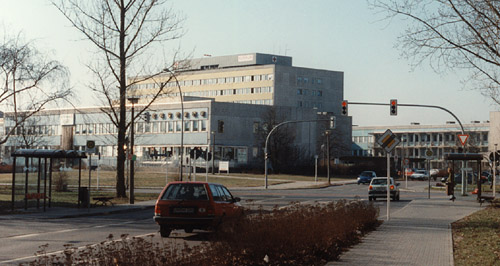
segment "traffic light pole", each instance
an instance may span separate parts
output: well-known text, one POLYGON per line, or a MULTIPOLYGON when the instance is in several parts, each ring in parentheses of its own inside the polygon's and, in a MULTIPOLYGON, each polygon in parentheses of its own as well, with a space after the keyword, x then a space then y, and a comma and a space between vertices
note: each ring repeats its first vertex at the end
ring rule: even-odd
MULTIPOLYGON (((405 104, 397 103, 397 106, 415 107, 432 108, 439 109, 444 111, 448 113, 455 118, 455 120, 459 123, 461 130, 462 134, 465 134, 464 128, 461 122, 458 118, 457 116, 447 109, 443 107, 434 105, 411 104, 405 104)), ((348 102, 349 105, 364 105, 387 106, 391 106, 391 104, 389 103, 377 103, 359 102, 348 102)))

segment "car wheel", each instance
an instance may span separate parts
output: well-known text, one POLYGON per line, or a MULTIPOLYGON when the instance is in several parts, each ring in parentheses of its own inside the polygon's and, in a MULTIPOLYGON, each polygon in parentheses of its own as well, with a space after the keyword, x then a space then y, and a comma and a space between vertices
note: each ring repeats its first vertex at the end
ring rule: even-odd
POLYGON ((160 225, 160 233, 161 237, 169 237, 170 233, 171 233, 172 229, 164 225, 160 225))
POLYGON ((369 197, 369 201, 372 201, 374 199, 371 197, 369 197))
POLYGON ((185 233, 192 233, 193 232, 193 228, 186 228, 184 229, 185 233))
POLYGON ((398 193, 396 197, 396 201, 399 201, 400 199, 400 194, 398 193))

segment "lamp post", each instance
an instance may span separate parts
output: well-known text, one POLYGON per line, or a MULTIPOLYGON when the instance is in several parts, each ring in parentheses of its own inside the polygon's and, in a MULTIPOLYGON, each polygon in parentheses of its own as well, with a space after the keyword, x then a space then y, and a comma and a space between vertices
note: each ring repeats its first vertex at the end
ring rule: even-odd
POLYGON ((496 158, 497 148, 497 144, 494 144, 494 148, 493 155, 494 159, 493 164, 493 176, 492 180, 493 188, 493 196, 495 199, 496 195, 496 174, 497 162, 498 158, 496 158))
POLYGON ((129 203, 134 205, 134 159, 135 161, 134 154, 134 104, 138 103, 138 98, 134 97, 129 97, 128 100, 132 105, 131 112, 131 118, 130 137, 131 135, 130 144, 130 154, 132 158, 130 165, 130 196, 129 203))
POLYGON ((214 164, 215 160, 215 131, 211 131, 212 139, 212 154, 213 152, 212 157, 212 175, 216 174, 215 173, 215 162, 214 164))
POLYGON ((184 150, 183 144, 184 132, 184 115, 183 94, 178 80, 176 76, 170 69, 166 68, 162 71, 165 72, 170 73, 175 80, 179 93, 181 108, 181 129, 180 150, 180 181, 184 180, 183 179, 183 170, 184 150))
POLYGON ((330 131, 328 130, 326 131, 325 132, 326 140, 327 158, 327 174, 328 184, 331 184, 330 175, 330 154, 329 137, 330 131))

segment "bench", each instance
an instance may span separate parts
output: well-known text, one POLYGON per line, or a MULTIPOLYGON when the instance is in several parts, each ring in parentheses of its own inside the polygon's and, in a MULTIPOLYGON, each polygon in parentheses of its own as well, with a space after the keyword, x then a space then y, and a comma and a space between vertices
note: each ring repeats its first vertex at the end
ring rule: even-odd
POLYGON ((94 206, 107 206, 108 204, 108 203, 112 206, 114 206, 113 202, 111 200, 115 197, 93 197, 94 202, 95 200, 94 206))

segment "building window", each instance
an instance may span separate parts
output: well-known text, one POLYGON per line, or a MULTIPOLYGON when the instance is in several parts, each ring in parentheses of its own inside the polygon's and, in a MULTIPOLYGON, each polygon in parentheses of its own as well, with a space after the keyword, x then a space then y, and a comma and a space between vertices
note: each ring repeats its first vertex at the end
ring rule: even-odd
POLYGON ((187 132, 191 131, 191 121, 185 121, 184 124, 184 131, 187 132))
POLYGON ((220 120, 218 120, 218 133, 224 133, 224 121, 220 120))
POLYGON ((193 132, 198 132, 199 130, 199 122, 198 120, 194 120, 193 123, 193 132))
POLYGON ((254 122, 253 125, 253 132, 254 134, 259 132, 259 122, 254 122))
POLYGON ((206 131, 207 129, 206 120, 201 120, 201 131, 206 131))
POLYGON ((297 95, 302 95, 303 93, 302 89, 297 89, 297 95))

